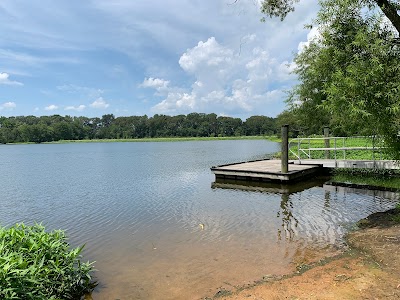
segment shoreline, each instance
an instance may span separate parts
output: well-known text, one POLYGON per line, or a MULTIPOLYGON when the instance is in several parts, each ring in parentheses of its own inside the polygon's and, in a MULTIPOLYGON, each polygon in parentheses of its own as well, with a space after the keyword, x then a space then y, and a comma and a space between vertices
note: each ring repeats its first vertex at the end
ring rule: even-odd
POLYGON ((345 240, 348 248, 333 256, 326 256, 321 259, 300 265, 295 272, 281 276, 268 275, 245 286, 236 286, 234 290, 219 289, 213 296, 201 299, 206 300, 223 299, 227 300, 236 299, 327 299, 400 299, 400 270, 398 266, 400 262, 400 250, 398 250, 400 243, 400 209, 392 209, 387 211, 375 213, 357 222, 357 228, 346 235, 345 240))
POLYGON ((12 143, 0 144, 0 145, 19 145, 42 144, 58 144, 81 143, 120 143, 131 142, 173 142, 196 141, 206 141, 229 140, 265 140, 273 142, 279 142, 277 141, 271 140, 269 136, 230 136, 228 137, 163 137, 151 138, 129 139, 95 139, 73 140, 63 140, 48 142, 37 143, 33 142, 12 143))
POLYGON ((396 193, 396 192, 400 192, 400 188, 387 187, 383 186, 374 185, 357 183, 345 182, 332 181, 328 181, 328 184, 335 186, 346 187, 351 188, 362 189, 371 190, 386 191, 396 193))

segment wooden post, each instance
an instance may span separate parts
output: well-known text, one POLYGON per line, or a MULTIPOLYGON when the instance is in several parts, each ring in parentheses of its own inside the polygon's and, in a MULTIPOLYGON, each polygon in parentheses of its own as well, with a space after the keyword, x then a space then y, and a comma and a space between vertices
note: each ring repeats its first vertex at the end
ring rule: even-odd
POLYGON ((288 173, 288 131, 289 125, 283 125, 281 129, 282 142, 281 143, 281 173, 288 173))
MULTIPOLYGON (((324 134, 325 140, 324 138, 325 144, 325 148, 330 148, 329 131, 329 127, 324 127, 324 134)), ((330 150, 325 150, 325 159, 330 159, 330 150)))

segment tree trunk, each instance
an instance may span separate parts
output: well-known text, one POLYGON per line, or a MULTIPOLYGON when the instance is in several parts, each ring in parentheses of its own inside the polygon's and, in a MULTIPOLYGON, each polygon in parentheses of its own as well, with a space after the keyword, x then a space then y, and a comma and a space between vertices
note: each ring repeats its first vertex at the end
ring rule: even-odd
POLYGON ((392 24, 396 29, 399 34, 400 34, 400 17, 397 11, 395 6, 390 2, 387 0, 375 0, 375 1, 382 11, 391 22, 392 24))

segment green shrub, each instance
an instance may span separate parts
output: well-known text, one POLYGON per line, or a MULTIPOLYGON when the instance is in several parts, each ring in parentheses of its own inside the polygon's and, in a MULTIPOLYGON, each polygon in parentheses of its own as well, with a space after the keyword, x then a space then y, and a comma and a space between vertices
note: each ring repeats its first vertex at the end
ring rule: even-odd
POLYGON ((90 274, 93 270, 92 263, 81 263, 81 252, 84 246, 70 250, 65 233, 60 230, 56 230, 50 233, 46 232, 44 226, 37 224, 33 226, 27 226, 23 224, 18 224, 9 228, 0 227, 0 299, 80 299, 86 292, 91 292, 96 285, 92 280, 90 274))
POLYGON ((400 170, 394 169, 387 169, 377 168, 373 169, 363 168, 336 168, 338 169, 334 169, 334 175, 340 175, 361 176, 367 176, 379 179, 380 178, 384 177, 384 178, 400 176, 400 170))

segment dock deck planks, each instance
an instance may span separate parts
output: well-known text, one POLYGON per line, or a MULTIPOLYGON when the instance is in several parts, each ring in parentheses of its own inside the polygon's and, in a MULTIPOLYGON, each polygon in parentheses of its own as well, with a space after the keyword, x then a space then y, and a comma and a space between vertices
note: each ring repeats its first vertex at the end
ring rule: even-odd
POLYGON ((260 160, 258 161, 252 161, 212 167, 211 171, 215 174, 217 178, 236 179, 258 181, 295 181, 300 179, 317 173, 322 168, 318 165, 301 165, 289 164, 289 169, 288 173, 281 173, 281 160, 260 160))
POLYGON ((314 164, 316 165, 320 165, 326 168, 366 168, 389 169, 400 169, 400 165, 395 162, 397 161, 389 160, 346 160, 324 159, 307 159, 303 160, 294 160, 290 162, 301 165, 310 165, 314 164))

